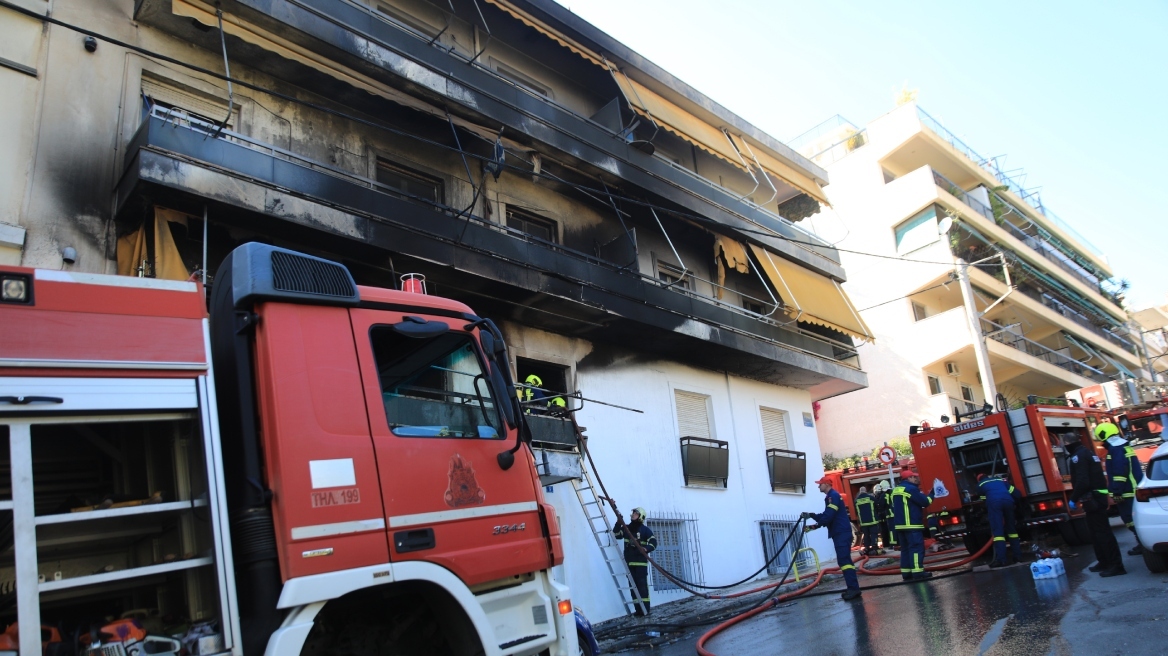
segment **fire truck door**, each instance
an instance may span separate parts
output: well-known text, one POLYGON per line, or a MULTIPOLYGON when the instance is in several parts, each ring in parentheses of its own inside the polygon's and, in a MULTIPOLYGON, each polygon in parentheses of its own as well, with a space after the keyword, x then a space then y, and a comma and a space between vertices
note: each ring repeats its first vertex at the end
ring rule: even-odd
POLYGON ((541 525, 531 457, 526 447, 518 452, 515 465, 504 472, 497 463, 496 455, 513 446, 516 433, 505 425, 497 406, 499 395, 509 391, 492 389, 483 356, 473 334, 462 330, 466 320, 397 313, 391 311, 355 309, 351 313, 384 499, 385 517, 390 536, 392 560, 425 560, 444 566, 470 585, 549 567, 550 558, 541 525))

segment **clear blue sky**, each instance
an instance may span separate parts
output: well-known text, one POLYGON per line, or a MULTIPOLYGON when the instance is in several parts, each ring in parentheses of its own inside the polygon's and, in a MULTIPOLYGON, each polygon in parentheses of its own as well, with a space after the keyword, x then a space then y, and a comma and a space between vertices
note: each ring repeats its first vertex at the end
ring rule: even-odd
POLYGON ((919 104, 983 156, 1005 155, 1003 169, 1024 169, 1026 187, 1040 186, 1044 203, 1107 254, 1117 276, 1130 280, 1129 308, 1168 303, 1168 94, 1168 2, 1157 0, 1113 2, 842 2, 831 0, 557 0, 565 6, 747 120, 784 141, 837 113, 861 126, 895 107, 894 94, 904 86, 919 90, 919 104))

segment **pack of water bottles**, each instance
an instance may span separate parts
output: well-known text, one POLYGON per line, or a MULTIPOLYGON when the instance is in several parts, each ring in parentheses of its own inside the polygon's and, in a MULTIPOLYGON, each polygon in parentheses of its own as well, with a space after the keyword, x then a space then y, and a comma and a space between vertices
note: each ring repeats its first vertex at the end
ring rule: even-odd
POLYGON ((1044 558, 1032 563, 1030 567, 1033 579, 1054 579, 1063 576, 1065 576, 1066 572, 1064 564, 1061 558, 1044 558))

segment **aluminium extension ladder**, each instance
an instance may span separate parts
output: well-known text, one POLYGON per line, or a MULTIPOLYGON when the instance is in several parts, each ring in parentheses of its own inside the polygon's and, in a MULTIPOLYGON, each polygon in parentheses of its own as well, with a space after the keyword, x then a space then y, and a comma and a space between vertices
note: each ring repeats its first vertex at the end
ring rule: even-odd
MULTIPOLYGON (((612 525, 596 492, 592 477, 589 473, 588 462, 584 451, 587 447, 584 439, 578 441, 581 454, 581 479, 572 479, 572 485, 601 554, 628 614, 634 614, 638 609, 644 614, 645 609, 626 562, 616 543, 612 525)), ((578 434, 583 438, 582 430, 578 429, 578 434)))

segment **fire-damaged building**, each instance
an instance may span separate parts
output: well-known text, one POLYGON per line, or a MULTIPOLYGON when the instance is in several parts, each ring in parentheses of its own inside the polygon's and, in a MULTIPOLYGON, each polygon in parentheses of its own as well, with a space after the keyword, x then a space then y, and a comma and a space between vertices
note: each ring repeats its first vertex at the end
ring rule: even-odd
MULTIPOLYGON (((610 511, 602 518, 590 485, 599 473, 624 512, 642 506, 659 541, 657 560, 686 580, 718 582, 748 574, 773 555, 801 511, 823 507, 812 482, 822 471, 812 403, 867 386, 855 346, 871 334, 840 287, 846 277, 837 252, 804 224, 825 202, 826 171, 551 0, 3 0, 0 4, 0 114, 0 262, 44 269, 214 282, 216 267, 234 247, 254 240, 341 261, 361 284, 400 288, 402 274, 422 274, 428 293, 463 301, 501 326, 528 409, 547 496, 559 511, 567 559, 558 573, 573 590, 573 600, 596 620, 631 611, 610 511), (595 470, 579 457, 578 428, 586 435, 595 470)), ((654 604, 684 595, 671 581, 653 575, 654 604)), ((788 545, 773 567, 804 556, 788 545)), ((818 531, 807 542, 824 555, 827 539, 818 531)))

